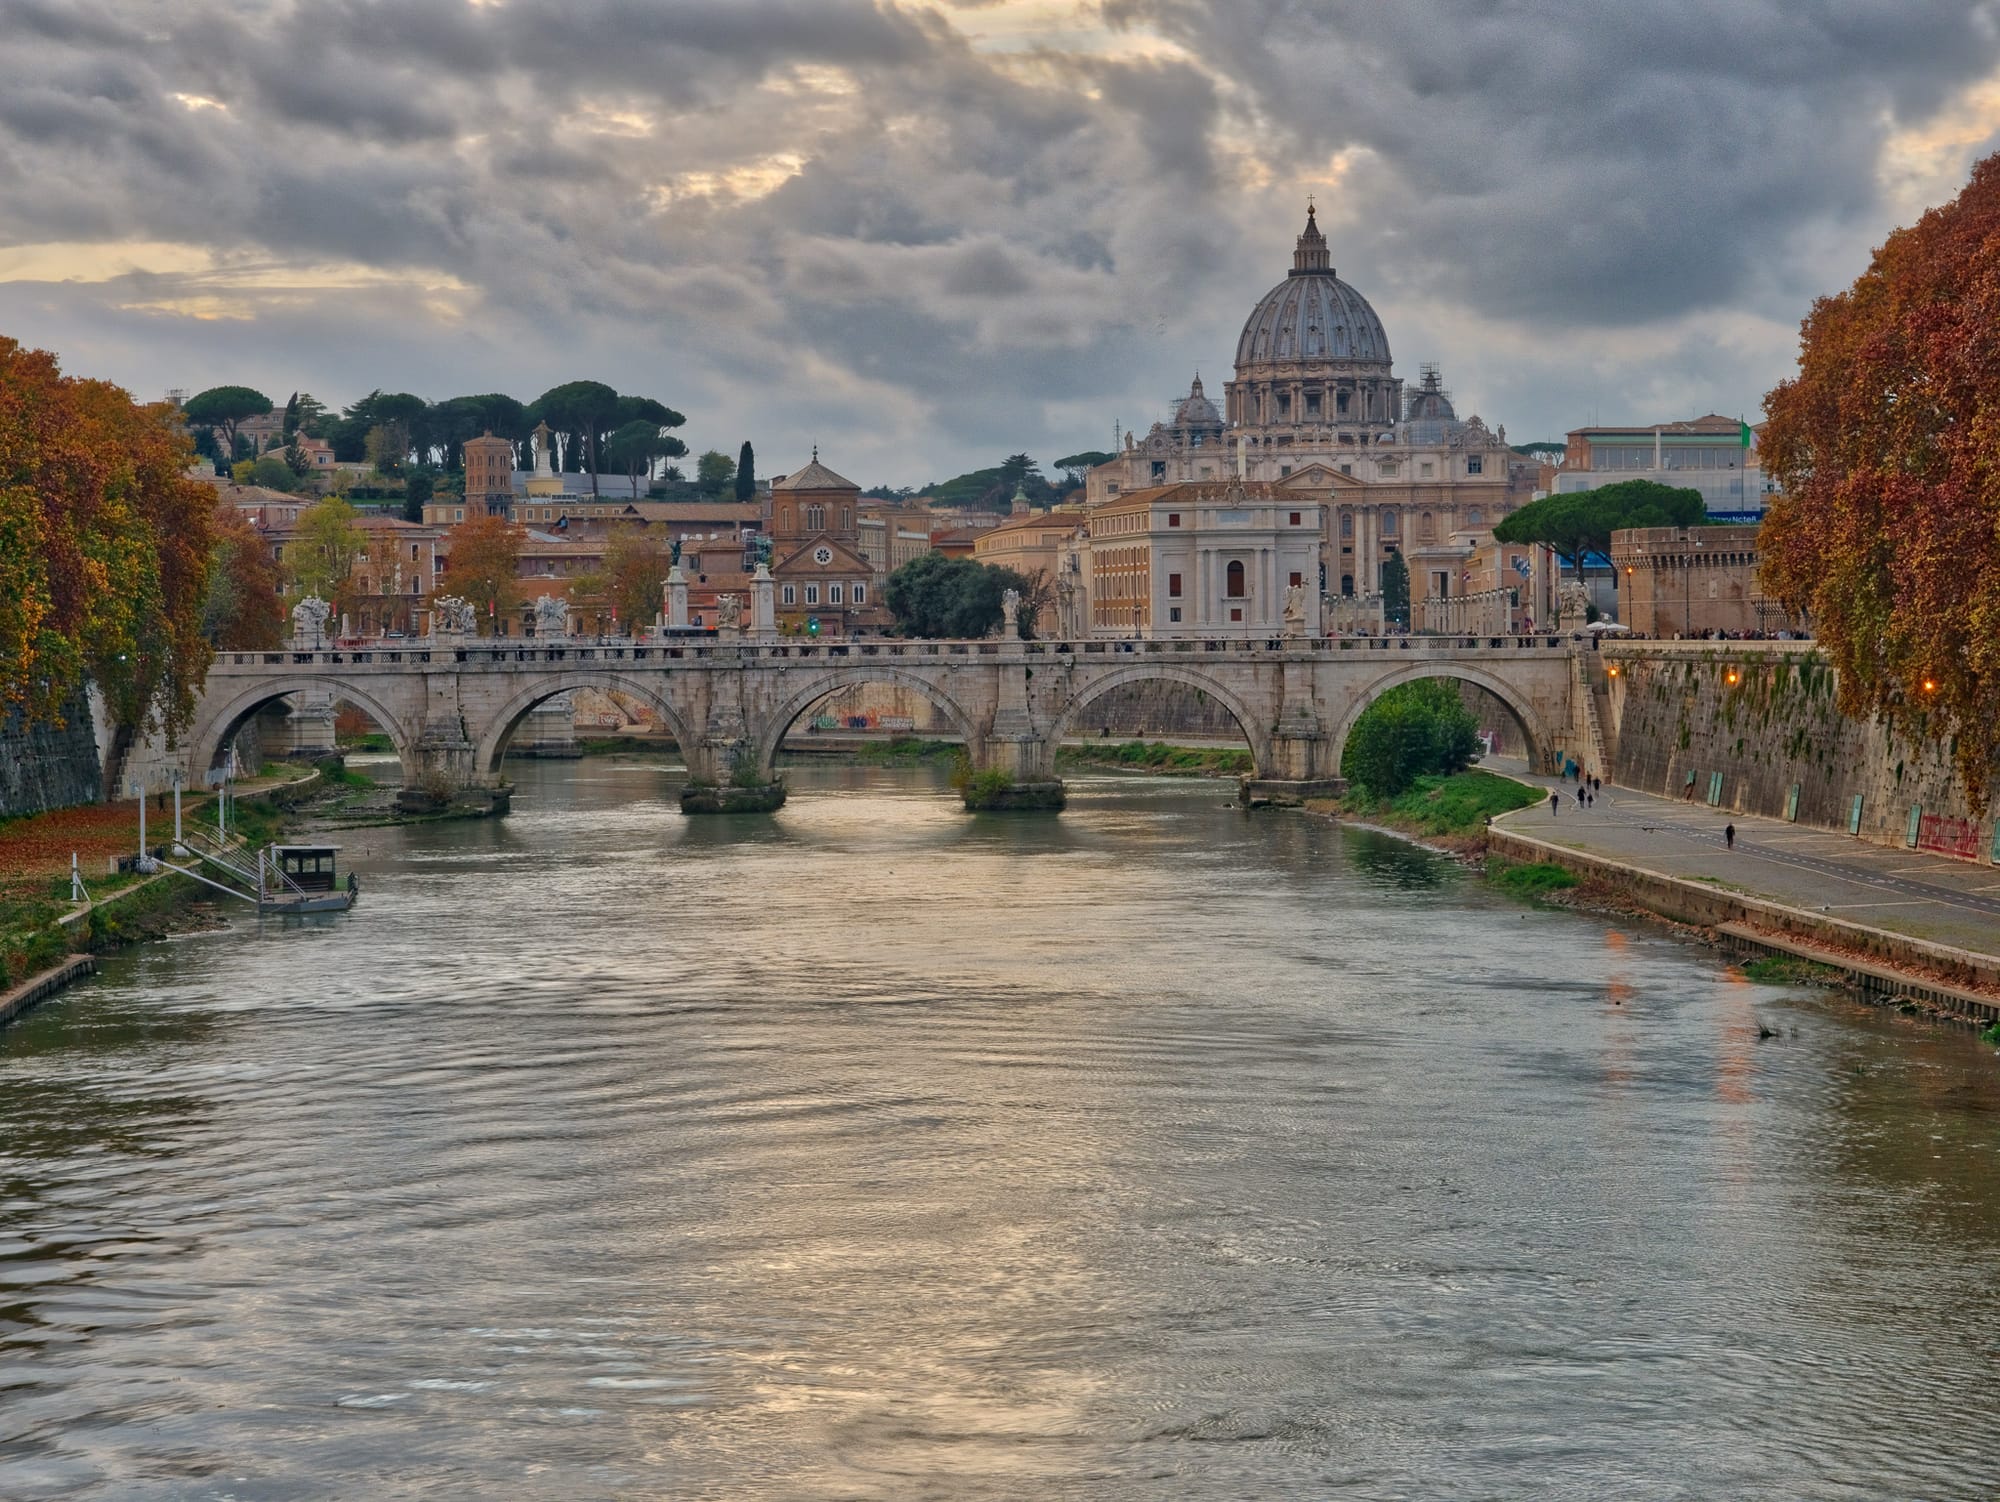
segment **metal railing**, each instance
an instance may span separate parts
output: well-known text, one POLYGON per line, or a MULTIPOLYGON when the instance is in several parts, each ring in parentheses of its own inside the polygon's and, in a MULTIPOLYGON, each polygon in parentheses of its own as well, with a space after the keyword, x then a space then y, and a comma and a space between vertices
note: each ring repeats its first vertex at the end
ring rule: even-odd
MULTIPOLYGON (((889 638, 813 642, 748 640, 736 643, 665 644, 637 641, 538 646, 486 641, 470 645, 434 646, 426 650, 347 648, 221 654, 216 663, 236 667, 374 666, 399 668, 444 663, 457 665, 727 662, 933 661, 966 658, 1069 657, 1106 655, 1259 657, 1369 653, 1525 652, 1595 647, 1595 641, 1575 634, 1544 632, 1527 635, 1452 633, 1319 637, 1201 637, 1052 640, 904 640, 889 638)), ((1687 642, 1644 646, 1798 648, 1798 643, 1687 642)))

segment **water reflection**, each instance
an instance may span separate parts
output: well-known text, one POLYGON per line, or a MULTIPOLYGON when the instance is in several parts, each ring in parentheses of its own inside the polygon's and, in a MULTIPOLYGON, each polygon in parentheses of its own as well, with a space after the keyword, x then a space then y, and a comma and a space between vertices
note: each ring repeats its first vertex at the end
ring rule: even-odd
POLYGON ((936 769, 799 765, 793 802, 768 821, 681 820, 672 770, 637 758, 515 768, 516 814, 504 822, 344 834, 367 895, 356 914, 299 930, 243 929, 130 955, 0 1040, 0 1496, 27 1498, 553 1497, 1978 1496, 2000 1478, 1961 1397, 1989 1377, 2000 1319, 1978 1295, 1996 1272, 1995 1076, 1986 1050, 1727 976, 1706 951, 1499 899, 1438 857, 1296 816, 1245 816, 1215 785, 1084 777, 1061 819, 968 818, 936 769))

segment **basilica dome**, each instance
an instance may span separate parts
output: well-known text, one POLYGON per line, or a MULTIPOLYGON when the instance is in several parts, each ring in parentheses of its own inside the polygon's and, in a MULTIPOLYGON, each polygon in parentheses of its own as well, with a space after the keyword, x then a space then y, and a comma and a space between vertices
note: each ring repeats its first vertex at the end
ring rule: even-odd
POLYGON ((1309 209, 1307 226, 1298 239, 1293 270, 1261 299, 1247 320, 1240 337, 1235 362, 1240 375, 1246 368, 1274 362, 1318 362, 1390 364, 1391 352, 1384 327, 1370 304, 1356 289, 1337 278, 1313 211, 1309 209))

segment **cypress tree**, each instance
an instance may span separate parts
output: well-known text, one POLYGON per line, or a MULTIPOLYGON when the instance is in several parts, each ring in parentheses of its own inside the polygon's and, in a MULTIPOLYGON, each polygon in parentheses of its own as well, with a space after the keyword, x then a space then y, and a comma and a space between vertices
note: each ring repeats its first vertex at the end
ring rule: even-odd
POLYGON ((744 501, 754 498, 755 493, 755 482, 754 455, 751 442, 746 439, 741 447, 734 480, 734 493, 737 500, 744 501))

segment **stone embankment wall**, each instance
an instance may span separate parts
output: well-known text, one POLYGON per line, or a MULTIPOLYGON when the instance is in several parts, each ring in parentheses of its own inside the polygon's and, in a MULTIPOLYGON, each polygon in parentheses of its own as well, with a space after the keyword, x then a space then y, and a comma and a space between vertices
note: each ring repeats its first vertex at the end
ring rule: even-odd
POLYGON ((1691 797, 1708 804, 1715 775, 1720 774, 1718 807, 1858 834, 1874 842, 1907 844, 1913 807, 1976 840, 1979 857, 1992 858, 1992 819, 1974 820, 1965 788, 1953 770, 1949 744, 1926 741, 1913 726, 1844 717, 1836 706, 1835 672, 1820 654, 1780 643, 1718 643, 1608 646, 1591 668, 1617 783, 1667 797, 1691 797), (1858 829, 1852 824, 1855 797, 1862 799, 1858 829))
POLYGON ((89 706, 81 693, 64 705, 62 725, 44 722, 28 726, 17 712, 0 719, 0 817, 11 817, 96 801, 101 791, 101 764, 89 706))

